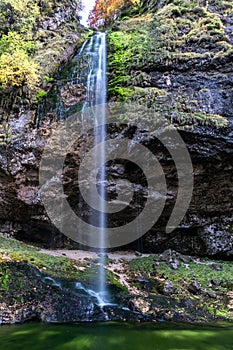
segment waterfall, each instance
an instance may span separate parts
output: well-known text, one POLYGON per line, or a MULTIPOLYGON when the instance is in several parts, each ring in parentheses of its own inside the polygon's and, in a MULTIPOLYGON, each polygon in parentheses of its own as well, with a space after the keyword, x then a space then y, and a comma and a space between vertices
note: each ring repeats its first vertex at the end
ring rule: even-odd
MULTIPOLYGON (((100 232, 98 239, 98 247, 105 247, 105 227, 107 227, 105 193, 105 181, 106 175, 105 158, 106 120, 107 79, 106 68, 107 65, 106 60, 106 33, 98 32, 85 42, 77 53, 69 63, 59 69, 54 79, 55 83, 45 100, 39 105, 37 123, 40 124, 45 116, 53 117, 57 121, 65 121, 77 114, 80 118, 83 130, 90 128, 91 138, 94 144, 90 145, 89 135, 84 132, 88 145, 94 147, 98 145, 98 152, 95 160, 96 164, 92 164, 93 169, 98 169, 97 176, 93 177, 93 182, 96 186, 99 195, 98 202, 98 210, 89 204, 88 217, 86 219, 90 225, 90 237, 96 234, 96 227, 101 228, 97 231, 100 232)), ((102 300, 108 302, 106 288, 105 267, 105 253, 104 248, 100 248, 100 258, 98 278, 97 292, 102 300)), ((87 184, 87 192, 90 199, 94 197, 89 188, 89 184, 87 184)), ((82 198, 78 198, 78 193, 76 197, 77 207, 81 201, 86 201, 82 198)), ((77 227, 78 234, 82 234, 82 230, 77 227)), ((61 199, 61 212, 63 209, 63 204, 61 199)), ((93 246, 90 241, 89 247, 93 246)))
MULTIPOLYGON (((106 175, 105 158, 105 146, 104 142, 106 138, 106 101, 107 97, 106 60, 106 34, 98 31, 82 49, 82 54, 90 58, 90 67, 86 85, 87 89, 86 100, 83 105, 82 110, 82 119, 84 124, 86 119, 93 118, 94 128, 95 126, 94 145, 100 144, 98 157, 100 162, 103 166, 99 170, 98 182, 99 186, 99 196, 103 199, 100 203, 100 209, 98 212, 98 217, 95 221, 100 228, 99 245, 100 247, 104 247, 106 221, 105 194, 105 184, 104 186, 106 175)), ((105 273, 105 253, 103 248, 101 248, 100 255, 99 275, 98 284, 98 292, 102 299, 107 302, 106 280, 105 273)), ((97 167, 96 163, 93 167, 97 167)))

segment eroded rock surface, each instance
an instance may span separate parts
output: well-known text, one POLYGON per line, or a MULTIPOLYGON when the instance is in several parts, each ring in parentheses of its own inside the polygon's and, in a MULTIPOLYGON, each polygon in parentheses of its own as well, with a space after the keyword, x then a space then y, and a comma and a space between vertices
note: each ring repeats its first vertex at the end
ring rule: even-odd
MULTIPOLYGON (((186 144, 192 159, 194 174, 194 189, 191 203, 185 217, 177 229, 169 234, 165 233, 165 227, 176 201, 178 187, 176 167, 169 154, 154 137, 146 138, 143 130, 116 125, 108 128, 109 138, 126 136, 136 140, 147 146, 157 156, 163 167, 166 177, 168 192, 166 205, 160 220, 143 238, 141 248, 149 252, 160 252, 170 248, 175 249, 181 253, 224 257, 229 258, 233 255, 232 180, 232 122, 233 99, 232 90, 233 78, 231 25, 233 17, 211 1, 193 7, 187 3, 183 14, 180 32, 169 32, 169 38, 160 30, 159 23, 170 22, 173 17, 178 21, 180 17, 175 15, 177 10, 176 5, 159 2, 159 7, 152 0, 147 6, 155 12, 148 16, 117 22, 110 35, 109 56, 109 78, 111 101, 119 100, 119 90, 128 103, 135 102, 154 109, 157 116, 161 114, 174 123, 186 144), (127 62, 120 73, 122 91, 114 69, 115 59, 125 51, 127 62), (113 37, 116 33, 131 36, 132 41, 125 41, 128 46, 121 51, 114 43, 113 37), (204 13, 207 22, 203 24, 203 30, 196 29, 196 37, 189 18, 201 19, 204 13), (153 42, 155 36, 159 46, 149 46, 148 39, 153 42), (133 45, 134 55, 127 56, 130 45, 133 45), (216 30, 214 34, 210 34, 212 24, 216 30), (166 52, 160 47, 163 43, 166 52), (213 24, 212 17, 216 20, 213 24)), ((20 113, 11 113, 9 120, 12 136, 0 153, 0 227, 3 234, 56 247, 75 247, 78 245, 59 233, 47 216, 40 198, 38 171, 45 142, 59 123, 56 113, 48 112, 39 122, 35 113, 22 107, 20 113)), ((109 176, 106 181, 107 195, 109 199, 116 198, 116 181, 124 179, 132 181, 139 201, 133 201, 124 215, 125 222, 129 222, 143 209, 148 193, 145 179, 141 171, 130 162, 116 162, 106 164, 109 176)), ((79 139, 67 157, 64 169, 64 183, 65 193, 73 209, 87 218, 91 209, 80 199, 77 174, 77 166, 94 138, 90 133, 79 139)), ((67 107, 71 107, 85 99, 85 88, 82 84, 70 87, 66 84, 61 91, 63 101, 67 107)), ((118 215, 111 215, 109 219, 109 225, 116 226, 121 222, 118 215)), ((68 12, 61 15, 59 10, 56 14, 57 26, 68 16, 68 12)), ((131 189, 126 186, 122 186, 125 193, 131 189)), ((46 28, 51 24, 46 22, 46 28)))

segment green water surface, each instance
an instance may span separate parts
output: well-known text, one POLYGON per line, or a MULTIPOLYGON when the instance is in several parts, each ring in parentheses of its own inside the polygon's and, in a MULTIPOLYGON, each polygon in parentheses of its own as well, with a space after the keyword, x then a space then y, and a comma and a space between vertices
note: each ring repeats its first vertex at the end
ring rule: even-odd
POLYGON ((2 326, 0 329, 0 350, 86 350, 224 350, 233 349, 233 324, 192 325, 186 324, 162 323, 147 324, 99 323, 59 325, 39 324, 34 323, 30 324, 13 326, 2 326))

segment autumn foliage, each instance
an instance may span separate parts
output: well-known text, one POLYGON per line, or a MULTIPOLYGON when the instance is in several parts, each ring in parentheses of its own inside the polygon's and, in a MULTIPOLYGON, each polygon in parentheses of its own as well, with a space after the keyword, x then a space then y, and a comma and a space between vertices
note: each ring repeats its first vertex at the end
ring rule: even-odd
POLYGON ((107 25, 111 23, 123 9, 129 6, 134 5, 136 5, 141 1, 137 0, 96 0, 96 2, 93 11, 90 13, 89 18, 89 22, 90 26, 98 29, 99 28, 107 25))

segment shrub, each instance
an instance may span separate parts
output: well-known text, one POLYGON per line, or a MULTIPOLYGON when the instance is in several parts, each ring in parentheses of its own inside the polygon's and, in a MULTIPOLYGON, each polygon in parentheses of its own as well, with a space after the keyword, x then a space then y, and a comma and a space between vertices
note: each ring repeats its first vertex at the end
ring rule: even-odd
POLYGON ((17 49, 11 54, 7 52, 2 54, 0 58, 0 82, 3 87, 10 86, 18 86, 25 85, 31 88, 35 86, 38 80, 37 70, 37 66, 29 57, 23 50, 17 49))

